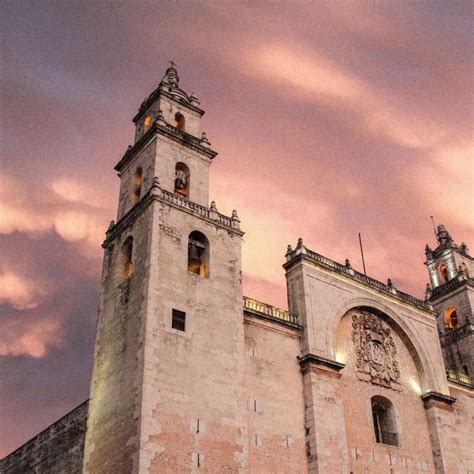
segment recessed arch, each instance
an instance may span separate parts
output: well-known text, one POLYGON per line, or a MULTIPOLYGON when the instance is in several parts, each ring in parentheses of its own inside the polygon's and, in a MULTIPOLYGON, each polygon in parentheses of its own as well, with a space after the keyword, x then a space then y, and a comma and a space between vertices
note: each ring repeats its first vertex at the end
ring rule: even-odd
POLYGON ((336 358, 336 341, 337 331, 342 319, 349 311, 359 309, 371 312, 378 316, 390 326, 402 340, 413 358, 420 380, 423 391, 431 390, 444 392, 446 388, 439 385, 443 382, 435 377, 436 371, 433 366, 432 362, 427 349, 419 335, 410 327, 405 318, 401 317, 389 307, 377 301, 367 298, 360 297, 349 300, 342 304, 335 312, 336 316, 328 321, 326 332, 326 345, 328 357, 334 361, 336 358))
POLYGON ((127 279, 131 277, 133 273, 133 236, 128 236, 124 242, 122 246, 122 274, 125 279, 127 279))
POLYGON ((450 329, 455 329, 459 327, 460 325, 460 318, 458 313, 455 307, 447 307, 444 311, 444 316, 446 327, 450 329))
POLYGON ((184 131, 185 127, 185 117, 179 112, 177 112, 174 117, 173 126, 179 130, 180 130, 184 131))
POLYGON ((210 250, 209 241, 205 235, 198 231, 194 231, 189 234, 188 241, 188 272, 204 277, 209 277, 209 272, 210 250))
POLYGON ((376 395, 371 398, 372 418, 373 418, 374 432, 376 442, 388 445, 397 446, 399 445, 395 414, 393 404, 389 399, 380 395, 376 395))
POLYGON ((145 133, 150 127, 152 123, 152 117, 151 115, 147 115, 144 120, 143 125, 145 133))
POLYGON ((438 271, 440 279, 440 281, 442 284, 448 282, 448 275, 447 268, 446 264, 442 263, 440 263, 438 267, 438 271))
POLYGON ((190 172, 189 168, 186 164, 182 162, 178 162, 175 166, 175 172, 174 191, 175 195, 189 199, 190 179, 190 172))
POLYGON ((143 171, 142 167, 138 167, 135 172, 134 179, 133 198, 135 203, 139 202, 141 197, 141 193, 143 177, 143 171))
POLYGON ((463 261, 461 264, 461 268, 463 271, 465 275, 465 276, 469 278, 470 276, 469 271, 467 266, 463 261))

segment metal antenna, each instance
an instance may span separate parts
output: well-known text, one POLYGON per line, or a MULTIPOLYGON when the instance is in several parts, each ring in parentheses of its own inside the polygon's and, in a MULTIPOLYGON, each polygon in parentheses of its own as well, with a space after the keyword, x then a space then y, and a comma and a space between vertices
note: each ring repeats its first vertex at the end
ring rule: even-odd
POLYGON ((358 233, 360 248, 362 260, 363 265, 364 275, 366 275, 366 271, 364 255, 363 250, 362 242, 361 238, 361 234, 360 232, 358 233))
POLYGON ((432 223, 434 233, 436 241, 438 241, 438 237, 436 231, 436 229, 433 216, 430 216, 432 223))

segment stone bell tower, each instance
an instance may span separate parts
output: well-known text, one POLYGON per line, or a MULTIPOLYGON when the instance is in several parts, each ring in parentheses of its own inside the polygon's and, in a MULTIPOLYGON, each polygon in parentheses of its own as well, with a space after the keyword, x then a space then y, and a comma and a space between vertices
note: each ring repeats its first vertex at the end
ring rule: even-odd
POLYGON ((427 285, 426 298, 434 307, 438 314, 437 322, 445 363, 449 376, 469 383, 474 374, 474 261, 466 244, 457 245, 442 223, 437 228, 437 248, 431 249, 427 243, 425 250, 426 261, 431 283, 427 285))
POLYGON ((168 471, 181 472, 204 468, 210 471, 235 471, 244 467, 246 456, 243 408, 238 400, 243 400, 243 341, 241 271, 241 232, 236 211, 230 218, 222 215, 208 199, 209 168, 216 155, 200 126, 203 113, 196 96, 186 94, 180 86, 177 70, 172 62, 159 85, 145 100, 133 120, 136 126, 135 139, 115 168, 121 180, 117 222, 110 225, 103 246, 105 250, 84 461, 84 473, 143 473, 168 471))

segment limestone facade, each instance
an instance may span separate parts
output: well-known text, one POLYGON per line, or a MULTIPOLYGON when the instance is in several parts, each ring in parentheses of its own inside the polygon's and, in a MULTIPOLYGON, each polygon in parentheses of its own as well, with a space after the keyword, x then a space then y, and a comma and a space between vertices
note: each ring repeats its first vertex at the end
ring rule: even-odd
MULTIPOLYGON (((467 289, 471 277, 459 278, 451 269, 442 298, 436 299, 435 287, 425 302, 353 270, 348 261, 342 265, 307 248, 301 238, 295 248, 288 247, 284 266, 288 292, 288 312, 242 296, 240 222, 235 210, 230 217, 222 215, 208 197, 209 169, 216 155, 199 126, 203 112, 196 97, 187 95, 180 87, 176 70, 172 65, 155 91, 145 100, 134 120, 136 127, 135 141, 116 166, 121 180, 117 222, 112 222, 106 235, 91 392, 85 440, 79 436, 62 455, 70 460, 70 470, 57 458, 49 459, 49 470, 30 472, 77 472, 92 473, 234 472, 251 473, 474 473, 474 459, 470 441, 474 411, 474 393, 470 376, 459 377, 454 363, 447 378, 443 357, 448 353, 440 343, 438 310, 443 304, 458 305, 466 323, 473 320, 467 289)), ((51 445, 44 449, 35 441, 4 459, 1 472, 28 472, 33 446, 46 459, 51 445)), ((459 353, 460 362, 471 370, 465 355, 472 353, 472 338, 453 336, 459 328, 444 329, 451 351, 454 343, 467 345, 459 353)), ((468 251, 463 247, 463 258, 470 263, 468 251)), ((85 423, 85 408, 80 419, 85 423)))

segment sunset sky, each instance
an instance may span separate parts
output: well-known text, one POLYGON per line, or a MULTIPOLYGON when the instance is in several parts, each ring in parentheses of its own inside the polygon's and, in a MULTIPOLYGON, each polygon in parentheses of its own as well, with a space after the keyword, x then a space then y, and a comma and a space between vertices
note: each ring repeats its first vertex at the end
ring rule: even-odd
POLYGON ((240 2, 214 1, 34 1, 4 0, 0 8, 2 36, 2 151, 0 177, 0 456, 7 454, 88 397, 104 233, 110 220, 115 218, 119 181, 113 168, 134 138, 133 118, 144 98, 158 85, 171 58, 176 62, 182 88, 199 96, 204 111, 203 128, 218 155, 211 168, 211 195, 220 212, 228 215, 236 207, 245 233, 243 247, 244 294, 275 305, 287 306, 283 265, 286 246, 302 237, 309 248, 341 262, 348 256, 355 269, 362 270, 357 233, 362 233, 368 275, 383 281, 391 277, 396 287, 422 298, 428 278, 423 264, 425 242, 435 245, 430 216, 445 224, 457 243, 465 240, 474 252, 473 185, 473 2, 274 1, 240 2))

